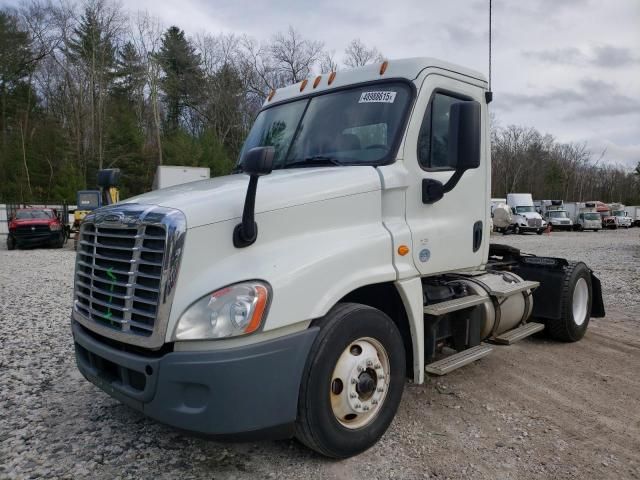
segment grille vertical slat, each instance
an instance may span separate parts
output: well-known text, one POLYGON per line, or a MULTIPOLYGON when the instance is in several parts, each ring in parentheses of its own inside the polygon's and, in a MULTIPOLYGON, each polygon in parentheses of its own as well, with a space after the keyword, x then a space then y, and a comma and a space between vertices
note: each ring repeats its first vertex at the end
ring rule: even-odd
POLYGON ((137 225, 111 225, 107 226, 91 223, 85 223, 81 227, 76 275, 75 296, 77 310, 94 322, 125 333, 151 337, 155 327, 158 313, 162 274, 166 242, 166 228, 162 225, 150 225, 142 223, 137 225))

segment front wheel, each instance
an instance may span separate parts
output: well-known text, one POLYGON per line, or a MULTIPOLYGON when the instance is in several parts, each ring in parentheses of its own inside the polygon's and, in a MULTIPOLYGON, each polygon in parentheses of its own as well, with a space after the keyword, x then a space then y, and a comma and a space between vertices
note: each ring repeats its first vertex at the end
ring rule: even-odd
POLYGON ((10 250, 14 250, 16 247, 16 242, 14 237, 12 236, 14 235, 8 235, 7 238, 7 249, 10 250))
POLYGON ((340 303, 318 322, 320 331, 312 347, 303 373, 298 404, 298 418, 296 422, 296 437, 307 446, 325 456, 336 458, 346 458, 360 453, 373 446, 386 431, 396 413, 403 391, 406 367, 403 340, 395 324, 385 313, 365 305, 350 303, 340 303))
POLYGON ((591 272, 583 262, 571 263, 566 267, 561 296, 561 316, 557 319, 549 319, 545 321, 546 330, 551 337, 558 340, 569 342, 579 341, 584 335, 587 329, 591 315, 592 297, 591 272))
POLYGON ((536 232, 537 235, 542 235, 542 234, 544 231, 544 229, 538 229, 536 232))

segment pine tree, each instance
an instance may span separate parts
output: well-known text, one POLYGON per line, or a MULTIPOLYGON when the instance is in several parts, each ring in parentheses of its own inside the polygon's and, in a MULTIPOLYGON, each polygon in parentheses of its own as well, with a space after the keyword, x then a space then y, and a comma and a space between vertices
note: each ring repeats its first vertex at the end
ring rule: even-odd
POLYGON ((202 90, 203 74, 201 68, 201 59, 190 42, 186 39, 184 31, 173 25, 164 33, 161 48, 158 54, 158 59, 164 73, 161 85, 163 91, 166 108, 166 127, 167 133, 175 132, 180 126, 184 110, 188 107, 197 108, 199 94, 202 90))

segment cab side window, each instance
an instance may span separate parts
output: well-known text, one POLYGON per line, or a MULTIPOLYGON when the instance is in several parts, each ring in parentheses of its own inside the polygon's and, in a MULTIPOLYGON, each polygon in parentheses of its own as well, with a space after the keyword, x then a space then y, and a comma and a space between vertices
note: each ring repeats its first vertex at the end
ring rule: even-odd
POLYGON ((418 161, 422 168, 426 169, 447 170, 457 168, 448 157, 449 117, 451 105, 461 101, 461 99, 442 93, 435 93, 430 102, 425 113, 419 134, 418 141, 418 161))

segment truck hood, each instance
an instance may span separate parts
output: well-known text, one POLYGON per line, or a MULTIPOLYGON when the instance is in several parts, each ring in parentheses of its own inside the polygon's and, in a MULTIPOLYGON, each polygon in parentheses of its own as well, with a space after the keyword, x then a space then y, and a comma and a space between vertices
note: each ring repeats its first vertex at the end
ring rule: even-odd
POLYGON ((14 226, 29 226, 44 225, 48 225, 51 223, 57 223, 55 219, 16 219, 11 222, 14 226))
POLYGON ((523 212, 523 213, 516 214, 519 215, 527 219, 541 219, 542 217, 536 212, 523 212))
MULTIPOLYGON (((381 180, 375 168, 370 166, 345 166, 343 167, 325 167, 276 170, 258 180, 255 214, 341 197, 349 196, 381 189, 381 180)), ((236 174, 188 183, 154 191, 128 199, 120 203, 134 203, 156 205, 180 210, 187 216, 187 227, 191 228, 241 217, 250 176, 243 174, 236 174)))

